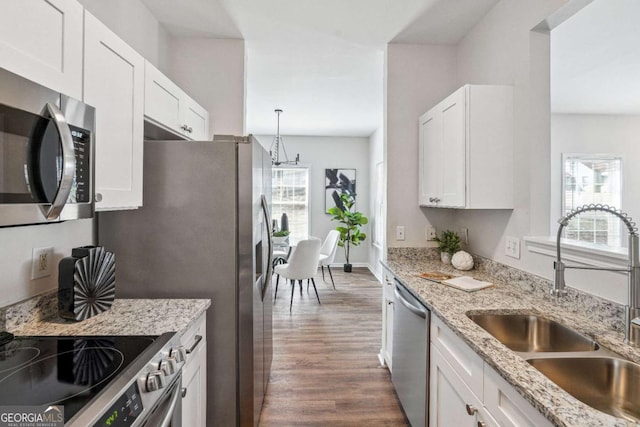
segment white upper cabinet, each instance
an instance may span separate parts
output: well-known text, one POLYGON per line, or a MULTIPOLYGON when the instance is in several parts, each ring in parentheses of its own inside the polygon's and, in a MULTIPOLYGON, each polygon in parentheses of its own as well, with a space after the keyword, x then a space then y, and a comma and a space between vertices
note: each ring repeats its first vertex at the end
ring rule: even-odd
POLYGON ((513 129, 512 88, 508 86, 465 85, 439 103, 419 118, 419 206, 473 209, 513 209, 513 129))
POLYGON ((163 128, 188 139, 199 140, 205 140, 210 139, 209 132, 209 113, 191 98, 166 76, 146 60, 145 71, 145 102, 144 113, 147 120, 163 128))
POLYGON ((84 101, 96 108, 95 165, 96 210, 100 211, 136 208, 142 206, 144 94, 144 58, 111 31, 103 23, 85 11, 84 97, 84 101))
POLYGON ((209 134, 209 115, 207 111, 193 100, 187 96, 184 100, 184 110, 183 120, 185 128, 183 128, 191 139, 196 140, 208 140, 212 138, 209 134))
POLYGON ((10 71, 40 84, 78 99, 82 98, 82 56, 83 6, 74 0, 0 0, 0 66, 10 71))

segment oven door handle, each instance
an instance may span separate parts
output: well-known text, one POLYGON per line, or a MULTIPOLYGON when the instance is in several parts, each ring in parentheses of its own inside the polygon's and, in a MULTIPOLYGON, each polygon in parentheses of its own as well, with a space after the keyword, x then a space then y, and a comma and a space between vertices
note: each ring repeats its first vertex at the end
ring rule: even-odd
POLYGON ((169 406, 165 415, 158 427, 169 427, 171 424, 174 412, 181 397, 181 387, 176 386, 170 401, 169 406))
POLYGON ((74 179, 76 172, 76 161, 73 140, 69 126, 63 114, 58 107, 48 102, 44 108, 44 114, 50 117, 55 125, 60 137, 62 156, 62 175, 58 189, 49 209, 44 213, 47 220, 53 220, 58 218, 68 199, 72 188, 74 179))

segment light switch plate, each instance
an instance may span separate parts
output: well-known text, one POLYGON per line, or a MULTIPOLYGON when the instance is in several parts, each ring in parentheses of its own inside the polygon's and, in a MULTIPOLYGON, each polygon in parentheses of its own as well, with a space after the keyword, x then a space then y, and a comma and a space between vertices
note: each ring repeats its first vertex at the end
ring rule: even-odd
POLYGON ((405 239, 405 227, 403 226, 396 226, 396 240, 399 241, 404 241, 405 239))
POLYGON ((432 226, 427 226, 425 232, 425 237, 427 241, 433 241, 436 239, 437 233, 436 228, 432 226))
POLYGON ((512 236, 506 236, 505 239, 505 255, 516 259, 520 259, 520 239, 512 236))

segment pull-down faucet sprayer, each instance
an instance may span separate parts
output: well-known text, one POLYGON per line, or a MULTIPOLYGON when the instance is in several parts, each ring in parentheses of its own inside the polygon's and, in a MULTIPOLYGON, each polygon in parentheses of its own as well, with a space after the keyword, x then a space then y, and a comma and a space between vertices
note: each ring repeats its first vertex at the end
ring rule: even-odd
POLYGON ((552 295, 559 297, 566 295, 564 275, 565 269, 580 269, 614 271, 622 271, 628 273, 628 302, 625 308, 625 342, 636 347, 640 347, 640 328, 633 328, 632 321, 640 316, 640 270, 638 229, 636 225, 628 215, 610 206, 598 204, 590 204, 576 208, 560 219, 556 243, 557 258, 554 264, 555 273, 552 291, 552 295), (587 211, 599 211, 608 213, 620 218, 625 225, 629 233, 628 262, 628 268, 614 268, 583 266, 567 266, 562 262, 560 241, 563 230, 572 218, 587 211))

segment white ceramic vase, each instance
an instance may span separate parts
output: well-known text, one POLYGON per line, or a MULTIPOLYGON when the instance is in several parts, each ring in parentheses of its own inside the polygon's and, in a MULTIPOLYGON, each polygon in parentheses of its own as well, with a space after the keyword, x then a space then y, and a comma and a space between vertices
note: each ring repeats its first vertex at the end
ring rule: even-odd
POLYGON ((451 254, 447 252, 441 252, 441 254, 440 252, 442 264, 443 263, 448 265, 451 264, 451 254))

